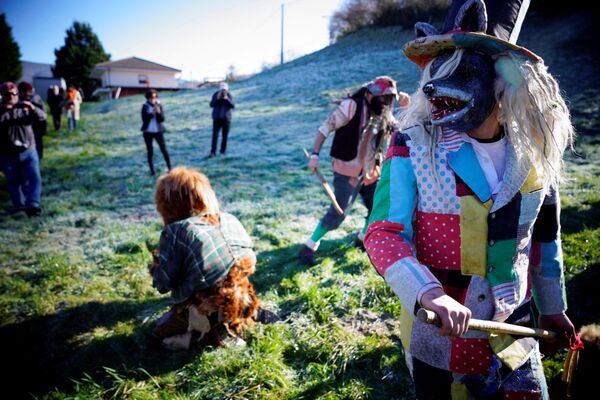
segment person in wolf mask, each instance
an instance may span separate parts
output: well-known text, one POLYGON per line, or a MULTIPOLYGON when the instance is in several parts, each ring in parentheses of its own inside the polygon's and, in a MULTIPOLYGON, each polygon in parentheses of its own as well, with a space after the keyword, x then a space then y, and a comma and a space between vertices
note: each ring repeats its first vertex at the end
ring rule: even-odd
POLYGON ((560 211, 558 184, 561 180, 564 150, 575 140, 569 112, 557 84, 537 55, 515 44, 528 1, 454 0, 442 34, 429 24, 416 23, 417 38, 404 46, 404 54, 423 70, 420 84, 389 145, 364 242, 372 263, 398 296, 402 305, 402 341, 418 399, 481 398, 548 398, 538 342, 534 338, 485 333, 467 329, 470 318, 533 326, 534 305, 540 327, 558 332, 561 346, 575 339, 575 329, 565 313, 566 309, 559 215, 560 211), (420 307, 436 312, 441 320, 441 328, 416 320, 415 311, 420 307))
MULTIPOLYGON (((371 210, 373 195, 379 176, 383 145, 388 141, 393 119, 392 111, 393 101, 397 99, 401 107, 407 106, 411 98, 404 92, 397 93, 396 82, 391 77, 383 76, 373 80, 342 101, 336 109, 321 126, 316 135, 308 166, 311 172, 318 168, 320 151, 326 139, 335 132, 330 154, 334 173, 333 187, 338 204, 344 211, 344 215, 339 215, 332 204, 298 254, 300 261, 310 265, 316 264, 314 255, 322 238, 328 231, 336 229, 344 220, 358 194, 360 194, 369 214, 371 210)), ((355 243, 362 248, 362 230, 355 243)))

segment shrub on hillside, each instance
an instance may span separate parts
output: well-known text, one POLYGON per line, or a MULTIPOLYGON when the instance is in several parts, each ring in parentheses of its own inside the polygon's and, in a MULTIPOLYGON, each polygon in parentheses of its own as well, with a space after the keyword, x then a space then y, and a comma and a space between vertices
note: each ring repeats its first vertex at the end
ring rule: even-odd
POLYGON ((366 27, 380 27, 397 25, 412 29, 416 22, 423 21, 436 23, 442 21, 450 4, 451 0, 348 0, 331 16, 329 27, 331 41, 335 42, 339 37, 366 27))

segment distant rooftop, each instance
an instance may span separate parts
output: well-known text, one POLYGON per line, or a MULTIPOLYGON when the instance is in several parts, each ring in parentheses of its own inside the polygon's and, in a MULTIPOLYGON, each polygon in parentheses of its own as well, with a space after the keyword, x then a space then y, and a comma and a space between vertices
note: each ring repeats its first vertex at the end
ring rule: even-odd
POLYGON ((116 68, 134 69, 141 70, 164 71, 173 72, 181 72, 181 70, 150 61, 146 60, 136 57, 132 57, 128 58, 114 61, 110 61, 97 64, 95 67, 99 69, 116 68))

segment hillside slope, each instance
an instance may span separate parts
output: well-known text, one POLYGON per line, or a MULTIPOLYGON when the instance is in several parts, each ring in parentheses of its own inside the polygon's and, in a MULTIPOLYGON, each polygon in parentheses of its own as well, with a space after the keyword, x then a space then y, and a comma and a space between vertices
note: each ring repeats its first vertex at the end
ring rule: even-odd
MULTIPOLYGON (((15 394, 35 393, 39 398, 248 398, 274 399, 291 398, 414 398, 398 341, 399 303, 370 265, 366 255, 351 246, 355 231, 360 228, 365 208, 358 204, 342 227, 325 238, 318 266, 308 268, 296 262, 297 249, 321 216, 328 202, 308 170, 301 148, 310 146, 317 128, 334 106, 332 102, 377 75, 388 74, 397 79, 401 90, 414 91, 420 71, 402 56, 401 47, 413 33, 391 28, 358 32, 325 49, 230 86, 236 102, 227 156, 208 160, 212 124, 208 104, 213 88, 160 94, 166 112, 167 140, 174 165, 188 165, 202 170, 211 180, 225 210, 236 214, 255 240, 259 261, 253 280, 265 307, 278 312, 285 323, 257 326, 248 333, 248 346, 174 355, 151 343, 150 330, 154 319, 166 308, 167 299, 154 291, 146 270, 151 248, 156 248, 162 224, 153 206, 154 177, 148 176, 145 149, 140 130, 141 95, 110 102, 84 105, 80 130, 48 134, 42 167, 44 216, 37 219, 0 215, 0 338, 3 354, 19 354, 6 378, 15 394)), ((595 57, 571 42, 580 32, 558 34, 565 21, 546 21, 540 25, 524 27, 523 38, 561 79, 577 112, 578 127, 585 135, 580 152, 588 157, 569 162, 574 179, 563 193, 567 217, 565 242, 571 276, 592 279, 599 263, 598 167, 598 90, 595 57), (538 40, 540 31, 549 36, 547 41, 538 40), (568 60, 583 60, 574 66, 568 60)), ((600 301, 591 300, 577 317, 580 324, 594 320, 600 301)), ((0 208, 9 209, 9 199, 5 191, 0 191, 0 208)), ((154 157, 158 172, 166 168, 159 153, 154 157)), ((569 26, 580 27, 579 18, 569 26)))

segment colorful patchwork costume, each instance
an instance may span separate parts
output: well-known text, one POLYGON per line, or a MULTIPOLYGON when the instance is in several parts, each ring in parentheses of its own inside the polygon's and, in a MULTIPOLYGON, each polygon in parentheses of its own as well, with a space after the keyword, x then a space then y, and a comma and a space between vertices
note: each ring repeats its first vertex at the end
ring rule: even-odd
MULTIPOLYGON (((478 398, 491 395, 527 399, 547 398, 547 393, 537 342, 534 338, 486 333, 470 330, 460 337, 441 336, 439 328, 414 319, 426 291, 437 288, 471 311, 472 318, 532 326, 531 299, 541 315, 558 316, 567 325, 562 256, 560 239, 558 179, 550 171, 560 171, 562 151, 572 139, 572 129, 563 99, 549 98, 547 108, 558 107, 563 115, 547 115, 543 100, 539 111, 554 130, 540 134, 536 122, 526 123, 512 112, 515 100, 538 88, 527 80, 537 73, 548 75, 537 56, 525 49, 486 34, 485 23, 495 22, 486 18, 486 5, 493 10, 488 2, 471 0, 454 2, 449 17, 455 24, 442 35, 419 23, 423 36, 405 45, 405 54, 425 70, 419 90, 412 97, 412 104, 400 123, 401 129, 392 137, 383 166, 364 243, 374 266, 397 294, 402 304, 402 339, 419 398, 478 398), (490 105, 476 95, 486 90, 470 90, 468 76, 483 81, 487 63, 469 57, 473 55, 491 60, 490 105), (491 141, 477 140, 466 133, 481 127, 492 116, 497 112, 498 133, 491 141), (463 26, 467 20, 480 22, 474 30, 463 26), (528 150, 543 141, 541 154, 528 150), (479 117, 468 106, 486 108, 479 117), (555 154, 545 149, 552 140, 556 148, 555 154)), ((515 20, 522 19, 525 10, 516 8, 515 20)), ((536 96, 543 99, 546 92, 542 91, 536 96)))

